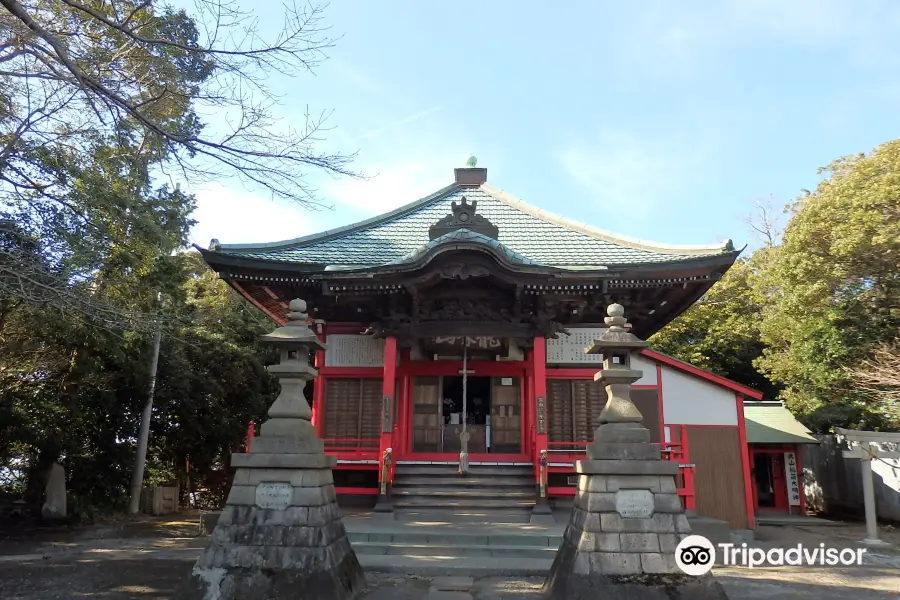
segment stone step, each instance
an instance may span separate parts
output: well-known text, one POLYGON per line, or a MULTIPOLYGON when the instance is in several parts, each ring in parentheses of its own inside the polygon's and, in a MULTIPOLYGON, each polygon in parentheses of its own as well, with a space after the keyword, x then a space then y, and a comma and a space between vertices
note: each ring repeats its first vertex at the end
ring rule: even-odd
POLYGON ((445 523, 464 525, 526 524, 530 523, 531 515, 531 508, 523 509, 489 509, 481 508, 448 510, 444 508, 422 507, 412 507, 410 508, 398 508, 395 513, 395 518, 398 522, 445 523))
POLYGON ((534 501, 535 495, 535 490, 506 489, 499 491, 495 489, 460 488, 436 487, 432 488, 418 487, 393 487, 392 494, 397 499, 413 497, 447 497, 465 499, 497 499, 501 497, 505 499, 511 498, 534 501))
POLYGON ((352 546, 358 554, 374 554, 398 556, 458 557, 462 558, 487 557, 524 559, 533 558, 546 558, 550 560, 554 558, 557 548, 548 546, 496 545, 471 545, 467 546, 451 545, 419 544, 406 544, 371 542, 353 542, 352 546))
POLYGON ((445 474, 426 476, 428 475, 415 475, 395 474, 394 487, 407 486, 419 486, 436 485, 461 488, 485 486, 496 487, 528 487, 533 489, 535 486, 534 477, 508 476, 477 477, 453 475, 449 476, 445 474))
POLYGON ((553 555, 546 558, 466 557, 452 556, 443 557, 429 556, 360 554, 356 555, 362 567, 367 571, 429 576, 459 575, 483 577, 530 576, 539 577, 546 576, 553 562, 553 555))
POLYGON ((423 545, 456 546, 464 548, 472 545, 491 546, 508 546, 554 548, 558 548, 563 539, 561 534, 539 533, 495 533, 491 534, 471 533, 459 533, 458 527, 447 531, 435 530, 418 530, 413 532, 379 531, 358 531, 348 530, 348 537, 351 542, 408 545, 423 545))
POLYGON ((430 507, 450 509, 495 508, 503 509, 516 508, 532 508, 535 504, 534 497, 524 499, 520 498, 472 497, 462 497, 458 495, 450 496, 418 496, 400 497, 395 499, 394 506, 398 508, 413 507, 430 507))

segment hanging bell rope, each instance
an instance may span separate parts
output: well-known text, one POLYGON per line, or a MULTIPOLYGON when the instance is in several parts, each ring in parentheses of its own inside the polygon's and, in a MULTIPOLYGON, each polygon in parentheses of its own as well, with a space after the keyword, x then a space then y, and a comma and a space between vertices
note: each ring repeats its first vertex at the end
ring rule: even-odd
POLYGON ((467 443, 468 439, 467 426, 467 378, 468 374, 467 363, 467 344, 463 343, 463 362, 462 385, 462 432, 460 435, 461 449, 459 463, 459 474, 462 475, 468 471, 468 460, 467 443))

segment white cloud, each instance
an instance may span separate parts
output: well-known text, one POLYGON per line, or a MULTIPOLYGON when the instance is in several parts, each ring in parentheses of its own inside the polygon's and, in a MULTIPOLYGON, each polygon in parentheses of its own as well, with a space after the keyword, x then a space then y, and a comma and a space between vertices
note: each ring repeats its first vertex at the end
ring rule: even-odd
POLYGON ((191 231, 192 242, 206 248, 213 237, 224 244, 237 243, 262 243, 286 240, 314 233, 322 229, 320 213, 308 210, 287 201, 275 200, 235 187, 229 187, 221 183, 209 183, 193 189, 185 190, 196 194, 198 206, 192 217, 198 222, 191 231))
POLYGON ((343 207, 356 216, 353 221, 360 220, 392 210, 433 193, 453 182, 453 168, 462 166, 468 155, 464 152, 439 151, 435 153, 424 153, 415 158, 404 157, 359 167, 364 173, 373 174, 368 180, 341 179, 331 181, 323 185, 323 196, 327 201, 336 203, 338 211, 343 207))
POLYGON ((414 114, 368 131, 359 136, 359 139, 365 139, 374 137, 392 129, 406 125, 424 118, 440 110, 441 106, 436 106, 421 111, 414 114))
POLYGON ((828 46, 840 41, 848 43, 846 53, 861 61, 882 63, 892 60, 897 43, 896 28, 900 22, 900 4, 887 0, 791 0, 724 0, 714 3, 667 2, 646 3, 633 21, 626 20, 619 29, 615 42, 628 69, 638 68, 659 74, 676 75, 705 68, 712 62, 722 60, 725 50, 747 43, 765 43, 768 38, 779 43, 828 46))
POLYGON ((681 148, 647 142, 627 133, 607 131, 600 134, 594 143, 573 145, 561 152, 559 158, 565 170, 578 182, 596 196, 601 208, 610 212, 626 210, 633 217, 642 218, 685 184, 684 173, 692 161, 690 156, 681 148))

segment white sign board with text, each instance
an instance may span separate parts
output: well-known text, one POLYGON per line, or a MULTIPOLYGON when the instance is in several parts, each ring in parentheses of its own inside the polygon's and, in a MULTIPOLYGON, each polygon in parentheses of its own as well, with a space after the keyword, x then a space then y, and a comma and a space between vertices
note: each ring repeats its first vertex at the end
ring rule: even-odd
POLYGON ((794 452, 784 452, 784 459, 789 506, 800 506, 800 498, 801 490, 796 460, 796 456, 794 452))

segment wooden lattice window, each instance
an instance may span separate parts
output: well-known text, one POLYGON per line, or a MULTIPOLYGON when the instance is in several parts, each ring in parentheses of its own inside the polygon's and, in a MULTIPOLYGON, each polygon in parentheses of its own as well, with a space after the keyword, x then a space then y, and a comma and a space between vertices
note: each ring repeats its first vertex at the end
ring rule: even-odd
POLYGON ((330 440, 350 439, 357 440, 377 439, 380 434, 382 399, 382 379, 373 379, 328 378, 325 382, 325 391, 323 425, 325 439, 330 440))
MULTIPOLYGON (((599 383, 589 380, 552 380, 547 380, 548 394, 548 442, 585 442, 593 440, 593 433, 598 425, 599 416, 606 401, 605 389, 599 383)), ((575 449, 575 447, 568 447, 564 449, 575 449)))

